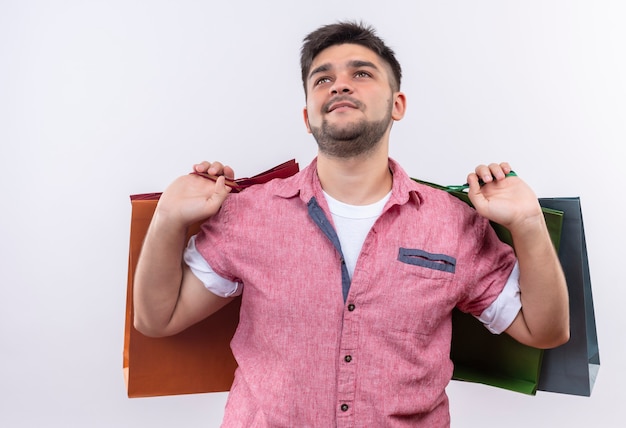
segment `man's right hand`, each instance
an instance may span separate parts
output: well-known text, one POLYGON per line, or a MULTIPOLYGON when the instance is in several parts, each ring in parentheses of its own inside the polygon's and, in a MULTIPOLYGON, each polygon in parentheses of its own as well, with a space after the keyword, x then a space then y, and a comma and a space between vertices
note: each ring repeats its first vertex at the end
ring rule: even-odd
POLYGON ((184 227, 212 216, 218 211, 231 190, 225 183, 225 178, 234 179, 233 169, 218 162, 209 163, 205 161, 193 166, 194 172, 206 173, 220 177, 215 182, 194 174, 190 174, 180 177, 170 184, 160 197, 155 215, 177 225, 184 227))

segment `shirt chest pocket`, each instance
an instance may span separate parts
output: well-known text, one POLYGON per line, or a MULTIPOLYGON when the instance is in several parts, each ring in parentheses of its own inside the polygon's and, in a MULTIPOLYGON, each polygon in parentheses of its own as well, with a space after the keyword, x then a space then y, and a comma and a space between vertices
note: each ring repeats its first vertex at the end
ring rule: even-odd
POLYGON ((401 246, 398 253, 398 261, 406 264, 425 269, 424 273, 431 277, 435 272, 432 271, 454 274, 456 269, 456 259, 449 255, 433 253, 418 249, 402 248, 401 246))
POLYGON ((457 299, 456 287, 454 286, 457 261, 455 257, 449 255, 412 248, 400 247, 397 254, 395 285, 402 284, 393 288, 393 295, 387 298, 392 301, 394 314, 389 317, 393 321, 386 327, 391 331, 395 331, 399 334, 408 334, 408 337, 425 337, 429 336, 440 327, 444 321, 448 319, 457 299))

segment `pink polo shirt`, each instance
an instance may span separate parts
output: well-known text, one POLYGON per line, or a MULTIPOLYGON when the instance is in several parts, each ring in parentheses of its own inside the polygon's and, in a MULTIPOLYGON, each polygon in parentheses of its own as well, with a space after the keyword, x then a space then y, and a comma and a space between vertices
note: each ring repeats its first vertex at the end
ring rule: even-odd
POLYGON ((452 308, 479 315, 498 297, 516 262, 512 249, 499 241, 488 222, 462 202, 441 191, 416 183, 390 158, 393 181, 392 195, 364 242, 352 279, 348 274, 331 218, 316 172, 316 161, 291 178, 274 181, 228 197, 218 214, 205 223, 196 239, 196 247, 217 275, 244 284, 239 325, 230 346, 239 365, 228 399, 223 425, 227 427, 396 427, 449 427, 448 401, 445 392, 453 370, 450 354, 452 308))

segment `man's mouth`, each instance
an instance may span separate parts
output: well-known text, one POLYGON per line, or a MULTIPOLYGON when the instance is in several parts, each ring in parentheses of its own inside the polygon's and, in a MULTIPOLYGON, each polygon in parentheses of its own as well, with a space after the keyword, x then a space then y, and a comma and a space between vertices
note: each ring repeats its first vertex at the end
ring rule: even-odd
POLYGON ((357 109, 358 107, 357 103, 345 100, 339 100, 333 102, 326 108, 326 112, 329 113, 335 110, 344 108, 348 108, 357 109))

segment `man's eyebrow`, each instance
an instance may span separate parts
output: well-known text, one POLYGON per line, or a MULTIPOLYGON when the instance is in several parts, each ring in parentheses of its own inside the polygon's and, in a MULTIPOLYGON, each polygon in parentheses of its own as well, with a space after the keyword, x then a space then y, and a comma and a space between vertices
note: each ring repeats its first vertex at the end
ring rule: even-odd
POLYGON ((352 68, 356 68, 367 67, 372 68, 378 71, 378 67, 373 63, 369 61, 361 60, 354 60, 349 62, 349 64, 352 68))
POLYGON ((330 64, 326 63, 328 64, 323 64, 310 71, 308 78, 309 76, 309 79, 314 75, 318 73, 322 73, 327 71, 331 69, 332 68, 330 64))
MULTIPOLYGON (((373 63, 369 61, 361 60, 352 60, 348 62, 348 66, 352 68, 356 68, 367 67, 372 68, 378 71, 378 67, 373 63)), ((309 79, 314 75, 318 73, 323 73, 328 71, 333 68, 330 63, 326 63, 319 66, 312 70, 309 74, 309 79)))

